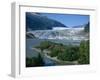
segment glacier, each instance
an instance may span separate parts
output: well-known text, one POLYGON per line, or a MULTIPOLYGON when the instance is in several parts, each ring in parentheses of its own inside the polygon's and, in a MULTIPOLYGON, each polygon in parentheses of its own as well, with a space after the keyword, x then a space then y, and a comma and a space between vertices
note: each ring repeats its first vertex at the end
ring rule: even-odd
POLYGON ((60 27, 58 28, 56 27, 51 30, 40 30, 28 31, 27 34, 31 33, 32 34, 37 38, 42 39, 60 39, 63 40, 61 39, 70 40, 88 40, 89 38, 89 34, 85 32, 84 31, 84 27, 78 28, 64 28, 60 27))

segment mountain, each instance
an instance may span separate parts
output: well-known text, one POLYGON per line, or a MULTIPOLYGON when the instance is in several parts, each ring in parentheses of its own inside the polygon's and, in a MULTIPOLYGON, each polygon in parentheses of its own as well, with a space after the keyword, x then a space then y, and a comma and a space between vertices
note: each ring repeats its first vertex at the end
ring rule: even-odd
POLYGON ((86 24, 75 26, 71 27, 74 28, 81 28, 79 29, 83 28, 85 33, 88 33, 90 28, 89 29, 90 25, 90 22, 89 22, 86 24))
POLYGON ((48 30, 52 29, 52 28, 57 26, 58 27, 62 27, 60 26, 64 27, 68 27, 66 26, 60 22, 59 22, 55 20, 47 18, 49 17, 43 16, 41 14, 29 12, 26 12, 26 29, 27 31, 32 30, 46 30, 50 29, 48 30))
POLYGON ((85 26, 84 30, 85 32, 89 32, 90 27, 89 29, 90 26, 90 23, 88 22, 85 26))
POLYGON ((33 36, 35 35, 31 33, 27 33, 26 36, 27 39, 32 39, 37 37, 33 36))
POLYGON ((73 28, 84 28, 86 24, 83 25, 73 26, 71 27, 73 28))

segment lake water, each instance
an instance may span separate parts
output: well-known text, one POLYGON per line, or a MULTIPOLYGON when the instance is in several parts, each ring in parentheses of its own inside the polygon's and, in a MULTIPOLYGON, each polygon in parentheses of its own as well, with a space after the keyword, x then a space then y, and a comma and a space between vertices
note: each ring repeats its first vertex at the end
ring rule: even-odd
MULTIPOLYGON (((38 52, 37 52, 31 48, 35 47, 33 46, 37 46, 43 41, 45 40, 42 39, 27 39, 26 42, 26 56, 29 57, 36 57, 38 54, 38 52)), ((50 41, 58 43, 61 43, 65 45, 79 45, 80 43, 80 41, 77 41, 73 40, 75 41, 71 40, 48 40, 50 41)), ((49 66, 56 65, 55 62, 49 59, 45 56, 44 57, 44 61, 46 66, 49 66)))

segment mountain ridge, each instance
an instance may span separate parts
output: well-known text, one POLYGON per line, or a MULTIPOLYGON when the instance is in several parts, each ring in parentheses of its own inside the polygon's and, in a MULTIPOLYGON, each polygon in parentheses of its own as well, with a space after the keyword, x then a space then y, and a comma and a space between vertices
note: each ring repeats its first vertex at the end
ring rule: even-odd
POLYGON ((30 12, 26 12, 26 31, 30 30, 28 29, 33 30, 46 30, 51 29, 56 26, 58 27, 62 26, 63 27, 68 27, 66 26, 60 22, 49 18, 44 16, 42 16, 38 14, 34 14, 30 12))

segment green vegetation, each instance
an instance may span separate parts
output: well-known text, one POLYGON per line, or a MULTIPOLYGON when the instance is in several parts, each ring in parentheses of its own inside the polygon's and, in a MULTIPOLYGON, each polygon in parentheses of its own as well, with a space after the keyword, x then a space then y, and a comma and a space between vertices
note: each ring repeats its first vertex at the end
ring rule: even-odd
POLYGON ((61 49, 62 49, 61 46, 57 45, 55 45, 51 50, 50 56, 53 57, 54 57, 58 55, 58 53, 62 52, 61 49))
POLYGON ((80 45, 79 46, 71 45, 65 45, 61 44, 48 41, 42 41, 44 42, 40 42, 42 43, 38 46, 35 47, 41 49, 41 51, 46 50, 50 51, 50 53, 48 55, 52 57, 58 57, 56 58, 62 61, 78 61, 80 65, 81 64, 89 64, 89 41, 81 41, 80 45))
POLYGON ((69 47, 67 46, 65 50, 66 51, 62 51, 64 52, 58 54, 57 58, 64 61, 73 61, 78 60, 79 56, 79 47, 75 46, 71 46, 69 47))
POLYGON ((41 42, 40 45, 35 47, 36 48, 42 49, 40 50, 43 51, 44 49, 48 49, 51 45, 51 43, 53 47, 53 44, 52 43, 48 41, 43 41, 45 42, 41 42))
MULTIPOLYGON (((41 51, 43 51, 45 49, 49 48, 51 46, 51 42, 47 41, 45 41, 41 43, 40 46, 41 51)), ((53 44, 52 43, 52 45, 53 45, 53 44)))
POLYGON ((43 58, 42 57, 40 53, 39 53, 37 57, 27 58, 26 59, 26 67, 32 67, 39 66, 43 66, 44 64, 43 58))
POLYGON ((79 54, 80 52, 79 56, 80 56, 79 60, 78 60, 80 64, 89 64, 89 41, 84 42, 86 41, 82 41, 79 48, 79 54))

